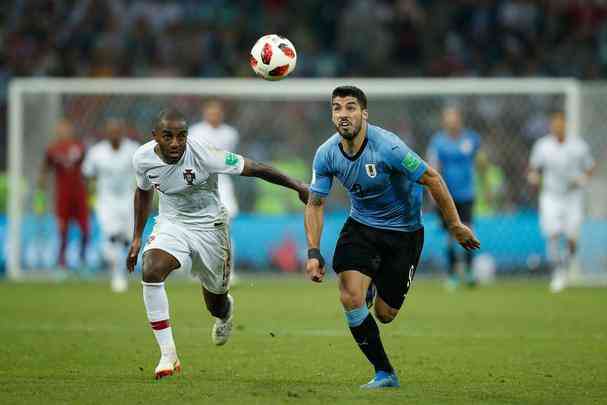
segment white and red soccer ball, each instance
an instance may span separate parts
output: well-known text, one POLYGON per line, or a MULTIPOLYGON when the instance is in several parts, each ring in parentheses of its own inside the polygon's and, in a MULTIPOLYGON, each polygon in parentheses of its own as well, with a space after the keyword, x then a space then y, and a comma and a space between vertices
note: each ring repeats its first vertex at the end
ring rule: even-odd
POLYGON ((283 79, 293 71, 296 65, 297 55, 295 48, 291 42, 286 38, 273 34, 262 36, 251 49, 250 62, 251 67, 255 73, 264 79, 274 81, 283 79))

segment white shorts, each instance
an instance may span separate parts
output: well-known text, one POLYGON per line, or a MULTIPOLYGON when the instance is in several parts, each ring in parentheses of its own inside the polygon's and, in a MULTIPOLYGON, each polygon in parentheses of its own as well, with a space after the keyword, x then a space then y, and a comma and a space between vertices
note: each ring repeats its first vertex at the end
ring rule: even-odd
POLYGON ((543 235, 547 237, 551 237, 559 235, 564 235, 570 239, 577 239, 583 219, 583 194, 575 192, 562 196, 558 196, 547 194, 540 195, 540 223, 543 235))
POLYGON ((180 264, 180 268, 190 272, 193 276, 197 276, 206 290, 215 294, 225 294, 228 290, 232 255, 229 234, 229 228, 226 224, 210 229, 187 229, 186 226, 173 223, 157 218, 156 223, 144 248, 144 253, 151 249, 160 249, 174 256, 180 264))
POLYGON ((129 240, 131 239, 133 228, 133 221, 134 217, 132 214, 132 210, 121 208, 123 209, 101 208, 101 207, 97 209, 97 216, 104 238, 108 238, 112 236, 122 236, 129 240))

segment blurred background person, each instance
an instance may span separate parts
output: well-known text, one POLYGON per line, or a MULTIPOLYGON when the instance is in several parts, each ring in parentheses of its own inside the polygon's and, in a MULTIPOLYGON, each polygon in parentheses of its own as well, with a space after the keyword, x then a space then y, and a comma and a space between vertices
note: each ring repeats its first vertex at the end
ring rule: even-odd
MULTIPOLYGON (((442 111, 442 121, 443 129, 435 133, 430 141, 427 154, 428 162, 441 173, 448 188, 453 197, 459 215, 463 223, 471 227, 473 222, 473 211, 475 203, 475 168, 481 144, 480 136, 475 131, 463 127, 461 110, 454 106, 449 106, 442 111)), ((448 288, 453 289, 459 285, 460 277, 457 271, 457 266, 459 261, 459 252, 463 252, 464 258, 464 275, 466 283, 473 287, 476 283, 472 270, 473 253, 458 248, 451 237, 448 237, 447 246, 447 263, 448 277, 447 284, 448 288)), ((442 225, 446 230, 446 224, 442 220, 442 225)))
MULTIPOLYGON (((189 136, 197 137, 204 140, 215 148, 233 152, 237 152, 240 137, 238 131, 233 127, 224 122, 225 110, 224 104, 219 100, 209 100, 201 106, 201 113, 202 121, 192 125, 188 131, 189 136)), ((218 191, 220 200, 228 212, 228 217, 232 222, 238 214, 239 210, 238 202, 232 178, 228 175, 222 174, 218 174, 218 191)), ((231 287, 237 283, 237 277, 232 267, 231 279, 230 281, 231 287)), ((231 240, 233 255, 235 255, 235 250, 234 241, 231 240)), ((233 258, 231 262, 234 267, 235 258, 233 258)))
POLYGON ((133 226, 133 207, 132 203, 134 188, 134 172, 132 164, 132 157, 139 144, 125 137, 125 125, 122 120, 111 118, 106 121, 104 130, 105 138, 91 147, 86 155, 82 168, 83 173, 96 191, 95 210, 102 234, 102 251, 105 264, 108 265, 111 276, 111 289, 115 292, 124 292, 128 289, 127 273, 125 265, 127 250, 130 244, 133 226))
POLYGON ((547 254, 552 267, 552 279, 549 287, 552 292, 559 292, 567 286, 571 270, 575 265, 575 255, 577 251, 577 243, 584 215, 584 190, 593 172, 594 160, 585 141, 579 137, 567 136, 565 115, 561 110, 552 114, 550 133, 535 142, 530 157, 528 179, 533 186, 541 187, 539 198, 540 224, 542 232, 547 241, 547 254), (566 238, 567 248, 561 248, 561 237, 566 238))
MULTIPOLYGON (((74 136, 74 129, 72 123, 66 119, 62 119, 57 124, 55 128, 56 137, 47 148, 45 157, 39 177, 39 189, 42 193, 47 187, 47 179, 50 172, 54 173, 55 179, 54 193, 55 197, 55 212, 60 238, 58 261, 58 266, 63 270, 67 270, 66 249, 68 241, 68 231, 70 220, 75 220, 80 229, 80 263, 81 267, 86 267, 86 250, 89 233, 89 218, 86 184, 80 171, 85 154, 85 146, 79 139, 74 136)), ((68 271, 64 271, 59 274, 66 275, 68 271)))

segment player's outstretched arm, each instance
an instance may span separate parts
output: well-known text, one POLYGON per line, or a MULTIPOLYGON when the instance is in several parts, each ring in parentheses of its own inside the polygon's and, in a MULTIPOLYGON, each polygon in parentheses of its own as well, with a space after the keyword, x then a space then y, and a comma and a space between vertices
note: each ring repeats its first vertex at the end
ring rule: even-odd
POLYGON ((256 177, 275 184, 294 190, 298 193, 300 200, 305 204, 308 200, 308 185, 302 182, 291 178, 272 166, 245 158, 244 161, 244 167, 241 176, 256 177))
POLYGON ((432 196, 438 206, 451 234, 458 242, 463 247, 468 250, 479 249, 480 243, 471 230, 466 225, 462 223, 459 216, 453 200, 444 181, 438 172, 428 165, 427 169, 418 182, 426 187, 432 196))
POLYGON ((133 239, 127 257, 127 268, 129 272, 133 272, 136 264, 139 252, 141 248, 141 240, 144 228, 148 218, 154 192, 153 189, 148 190, 144 190, 137 187, 134 196, 134 213, 135 217, 133 239))
POLYGON ((324 266, 324 259, 320 252, 320 241, 323 227, 324 215, 324 198, 318 194, 312 192, 305 208, 304 219, 305 229, 308 246, 308 259, 306 265, 306 272, 309 278, 315 282, 322 282, 325 273, 324 266))

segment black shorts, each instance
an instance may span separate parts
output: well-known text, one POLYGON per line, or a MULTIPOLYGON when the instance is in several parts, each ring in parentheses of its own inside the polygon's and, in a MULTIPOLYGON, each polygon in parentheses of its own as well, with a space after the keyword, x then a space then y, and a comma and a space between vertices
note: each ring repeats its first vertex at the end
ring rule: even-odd
MULTIPOLYGON (((475 203, 473 199, 472 201, 462 202, 454 202, 461 221, 465 224, 468 225, 472 224, 473 216, 473 209, 475 203)), ((447 229, 447 225, 441 215, 441 219, 443 228, 447 229)))
POLYGON ((333 261, 333 269, 337 273, 349 270, 356 270, 372 278, 377 288, 378 294, 390 307, 397 309, 401 308, 411 285, 422 251, 424 239, 424 228, 411 232, 405 232, 375 228, 360 223, 349 217, 341 231, 335 250, 333 261))

